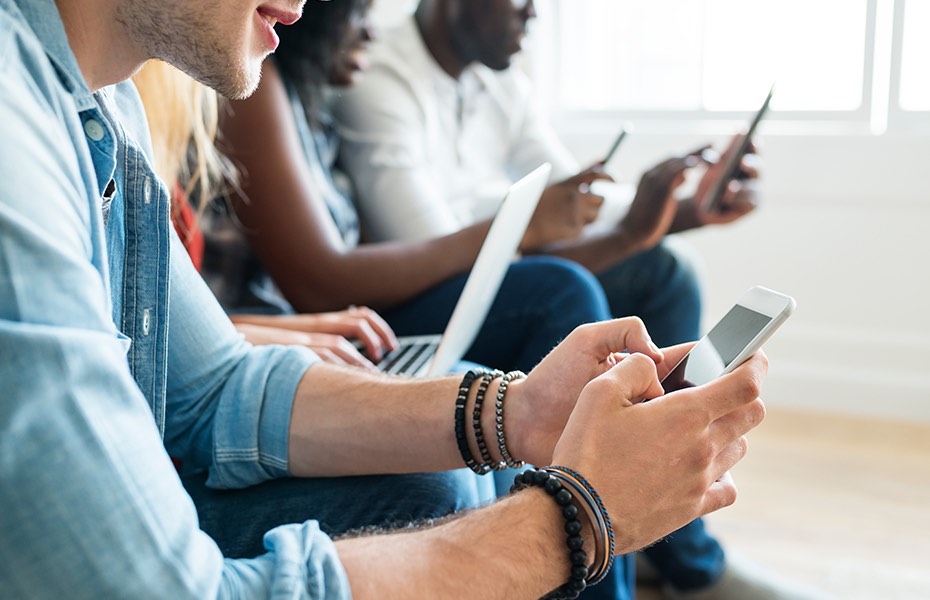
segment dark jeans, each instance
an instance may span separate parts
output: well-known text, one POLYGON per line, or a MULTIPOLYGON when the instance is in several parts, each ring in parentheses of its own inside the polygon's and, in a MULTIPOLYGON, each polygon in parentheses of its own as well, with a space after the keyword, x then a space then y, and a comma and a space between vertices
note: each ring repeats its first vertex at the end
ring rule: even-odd
POLYGON ((262 540, 265 532, 283 524, 317 520, 325 533, 335 536, 351 530, 375 526, 385 527, 441 517, 465 508, 477 506, 481 500, 476 488, 475 475, 469 469, 423 474, 345 477, 335 478, 290 478, 274 480, 240 490, 215 490, 205 487, 205 474, 188 475, 181 479, 196 506, 201 528, 215 540, 225 557, 238 558, 254 557, 264 552, 262 540))
MULTIPOLYGON (((606 298, 598 282, 587 270, 572 262, 557 258, 533 256, 519 260, 510 267, 486 319, 474 343, 465 356, 466 360, 504 370, 520 369, 528 372, 554 347, 578 325, 607 319, 611 316, 606 298)), ((382 314, 398 335, 409 335, 439 333, 444 330, 464 286, 467 275, 463 274, 449 279, 394 310, 382 314)))

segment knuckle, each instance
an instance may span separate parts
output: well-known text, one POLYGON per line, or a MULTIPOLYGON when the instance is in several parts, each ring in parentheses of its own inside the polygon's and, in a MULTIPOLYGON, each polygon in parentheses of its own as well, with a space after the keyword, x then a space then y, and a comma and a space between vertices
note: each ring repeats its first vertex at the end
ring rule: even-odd
POLYGON ((737 498, 737 490, 735 485, 731 484, 728 484, 721 486, 721 492, 718 497, 719 498, 717 509, 725 508, 734 504, 737 498))
POLYGON ((756 426, 763 421, 766 415, 766 408, 764 402, 760 399, 757 398, 750 406, 749 420, 752 425, 756 426))
POLYGON ((596 325, 593 323, 588 323, 577 326, 572 332, 569 337, 573 337, 584 343, 589 340, 595 335, 596 325))
POLYGON ((710 471, 710 467, 716 455, 714 448, 708 443, 702 444, 690 454, 690 460, 692 468, 696 472, 704 473, 710 471))
POLYGON ((737 445, 740 459, 744 458, 748 454, 749 444, 747 436, 742 436, 737 440, 737 445))
POLYGON ((751 399, 755 399, 759 397, 761 392, 761 385, 757 378, 753 377, 746 377, 741 380, 739 391, 740 397, 751 399))

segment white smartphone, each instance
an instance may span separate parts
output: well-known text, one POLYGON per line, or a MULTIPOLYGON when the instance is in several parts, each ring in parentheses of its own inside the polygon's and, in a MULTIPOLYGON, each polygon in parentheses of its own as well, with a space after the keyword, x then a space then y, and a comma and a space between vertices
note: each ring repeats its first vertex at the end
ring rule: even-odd
POLYGON ((770 89, 760 109, 754 114, 747 130, 738 147, 730 157, 723 170, 722 177, 710 192, 706 210, 713 212, 720 212, 723 198, 731 180, 739 175, 741 162, 750 147, 752 137, 762 119, 768 110, 774 93, 774 84, 770 89))
POLYGON ((785 321, 792 313, 797 303, 792 297, 758 286, 747 291, 727 313, 689 352, 668 374, 660 383, 666 393, 684 388, 702 385, 733 370, 754 354, 763 344, 785 321))

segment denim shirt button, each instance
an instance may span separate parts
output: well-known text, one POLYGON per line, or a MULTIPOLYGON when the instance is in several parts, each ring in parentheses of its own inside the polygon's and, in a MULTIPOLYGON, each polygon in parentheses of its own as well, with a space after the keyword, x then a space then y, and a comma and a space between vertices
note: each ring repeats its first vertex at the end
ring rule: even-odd
POLYGON ((94 119, 88 119, 84 124, 84 129, 85 133, 91 140, 96 141, 102 140, 105 134, 105 130, 102 124, 98 121, 94 119))

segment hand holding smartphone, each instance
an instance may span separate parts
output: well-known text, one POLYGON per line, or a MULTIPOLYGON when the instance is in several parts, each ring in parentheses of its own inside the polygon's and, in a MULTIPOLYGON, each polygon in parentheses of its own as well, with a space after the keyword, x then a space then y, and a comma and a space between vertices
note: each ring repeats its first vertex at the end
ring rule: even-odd
POLYGON ((729 157, 723 169, 720 179, 711 190, 706 205, 706 210, 710 212, 720 212, 722 205, 723 198, 731 180, 738 176, 742 160, 751 147, 752 137, 762 119, 768 110, 774 91, 774 84, 770 89, 761 107, 754 115, 748 129, 735 150, 729 157))
POLYGON ((747 291, 730 310, 689 352, 668 374, 660 383, 666 393, 680 389, 702 385, 732 371, 755 353, 763 344, 791 315, 796 305, 795 300, 791 297, 757 285, 747 291))

